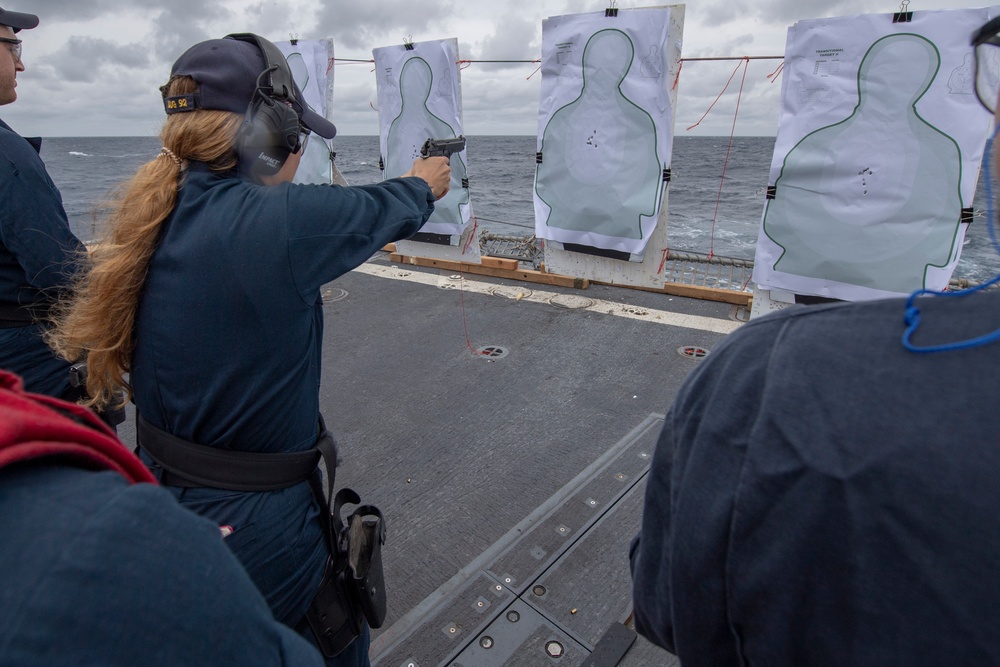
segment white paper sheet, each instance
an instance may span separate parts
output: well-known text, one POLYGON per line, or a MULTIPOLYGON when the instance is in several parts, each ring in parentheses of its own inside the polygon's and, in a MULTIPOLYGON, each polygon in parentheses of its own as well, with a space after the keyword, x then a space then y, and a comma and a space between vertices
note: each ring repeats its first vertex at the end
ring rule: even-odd
MULTIPOLYGON (((288 41, 275 43, 285 56, 295 81, 304 95, 306 103, 315 111, 326 118, 330 117, 329 113, 330 95, 333 87, 332 42, 325 40, 297 40, 295 45, 288 41)), ((332 142, 313 133, 309 138, 294 180, 297 183, 331 183, 333 179, 333 167, 330 157, 332 142)))
POLYGON ((862 300, 907 293, 917 288, 944 289, 957 263, 966 226, 960 223, 963 208, 971 207, 992 116, 980 106, 972 88, 970 35, 999 10, 995 8, 913 12, 911 22, 892 23, 892 13, 802 21, 789 28, 783 75, 781 115, 769 180, 775 191, 765 206, 756 251, 754 279, 760 287, 849 300, 862 300))
MULTIPOLYGON (((384 179, 395 178, 410 170, 427 138, 444 139, 463 135, 457 38, 415 43, 410 50, 401 45, 373 49, 377 78, 381 152, 384 164, 384 179)), ((436 203, 434 212, 421 232, 460 236, 471 216, 470 191, 462 186, 463 179, 467 179, 466 150, 451 157, 452 180, 449 193, 436 203)))
POLYGON ((664 187, 663 171, 669 167, 672 143, 672 120, 668 92, 673 83, 667 75, 667 63, 679 54, 680 42, 668 44, 669 7, 621 10, 615 18, 600 12, 553 17, 543 21, 541 100, 539 114, 538 150, 543 156, 536 169, 534 196, 537 237, 641 255, 656 223, 664 187))

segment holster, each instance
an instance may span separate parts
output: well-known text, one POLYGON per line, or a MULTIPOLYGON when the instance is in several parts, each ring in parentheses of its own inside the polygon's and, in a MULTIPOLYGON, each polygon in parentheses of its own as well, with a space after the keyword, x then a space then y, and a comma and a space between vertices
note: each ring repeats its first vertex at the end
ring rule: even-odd
POLYGON ((305 614, 305 619, 315 636, 318 646, 326 657, 336 656, 361 634, 360 615, 359 610, 348 595, 344 582, 343 569, 338 567, 338 561, 331 556, 327 562, 323 578, 315 596, 305 614))
POLYGON ((312 479, 312 490, 325 515, 323 523, 331 554, 319 589, 306 614, 306 619, 324 655, 328 657, 336 656, 362 632, 362 615, 373 629, 381 626, 386 616, 386 601, 381 553, 386 533, 384 518, 380 510, 373 505, 361 505, 360 497, 353 489, 343 488, 333 497, 337 452, 332 436, 324 429, 315 445, 322 455, 328 471, 328 492, 324 497, 319 479, 312 479), (345 522, 341 511, 345 504, 358 505, 345 522))
POLYGON ((372 505, 362 505, 349 516, 347 535, 347 564, 348 586, 355 594, 371 628, 379 628, 384 623, 386 612, 386 599, 381 552, 381 548, 384 543, 386 530, 384 519, 380 510, 372 505))

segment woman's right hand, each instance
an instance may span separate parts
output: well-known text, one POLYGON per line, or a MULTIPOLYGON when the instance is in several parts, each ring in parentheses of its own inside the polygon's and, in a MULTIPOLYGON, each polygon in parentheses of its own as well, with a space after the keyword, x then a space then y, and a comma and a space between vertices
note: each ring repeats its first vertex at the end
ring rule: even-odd
POLYGON ((439 200, 447 194, 450 189, 451 172, 448 157, 437 156, 439 157, 418 158, 414 163, 410 171, 402 175, 402 177, 415 177, 422 178, 429 185, 436 200, 439 200))

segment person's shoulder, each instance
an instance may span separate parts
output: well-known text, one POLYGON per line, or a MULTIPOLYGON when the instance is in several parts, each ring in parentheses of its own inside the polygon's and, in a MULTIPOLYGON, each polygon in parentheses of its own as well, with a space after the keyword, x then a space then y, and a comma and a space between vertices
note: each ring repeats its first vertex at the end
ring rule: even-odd
POLYGON ((893 322, 902 323, 906 302, 901 297, 861 302, 842 302, 808 305, 794 305, 751 320, 727 338, 727 344, 738 345, 773 343, 781 338, 787 341, 800 338, 810 339, 817 330, 833 336, 858 335, 867 330, 884 330, 886 325, 893 322))
POLYGON ((0 642, 0 664, 19 656, 31 656, 29 661, 12 660, 10 664, 79 664, 100 658, 100 664, 195 664, 238 665, 321 664, 306 643, 275 621, 262 596, 224 543, 217 526, 181 507, 167 491, 151 484, 128 484, 119 474, 52 465, 32 465, 0 472, 5 493, 0 498, 0 526, 21 548, 0 555, 0 596, 9 615, 0 612, 0 631, 10 641, 0 642))
POLYGON ((0 153, 7 161, 16 162, 26 159, 38 159, 38 154, 28 141, 0 121, 0 153))
POLYGON ((755 318, 724 338, 688 378, 685 385, 690 389, 697 385, 701 391, 706 383, 719 382, 724 384, 736 382, 760 383, 762 378, 768 375, 776 358, 793 365, 799 360, 822 356, 833 348, 842 347, 853 340, 863 347, 875 340, 884 347, 898 341, 898 336, 885 336, 893 322, 903 323, 903 303, 900 298, 881 302, 848 303, 844 302, 816 305, 795 305, 755 318))

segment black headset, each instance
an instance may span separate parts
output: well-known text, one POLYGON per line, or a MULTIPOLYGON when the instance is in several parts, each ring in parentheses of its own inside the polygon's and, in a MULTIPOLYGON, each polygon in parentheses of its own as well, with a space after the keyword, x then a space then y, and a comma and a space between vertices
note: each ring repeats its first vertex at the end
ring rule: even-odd
POLYGON ((299 151, 301 128, 298 115, 290 103, 301 103, 295 96, 292 74, 284 56, 274 44, 250 32, 227 35, 227 37, 254 44, 262 51, 266 67, 257 79, 257 86, 236 139, 236 148, 242 169, 255 177, 270 176, 278 172, 291 154, 299 151))

